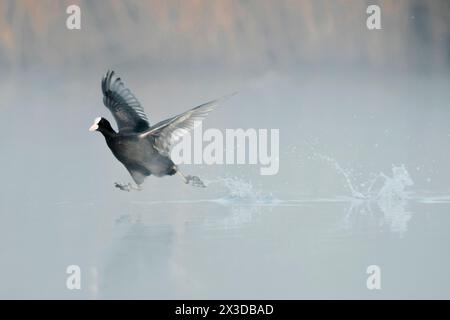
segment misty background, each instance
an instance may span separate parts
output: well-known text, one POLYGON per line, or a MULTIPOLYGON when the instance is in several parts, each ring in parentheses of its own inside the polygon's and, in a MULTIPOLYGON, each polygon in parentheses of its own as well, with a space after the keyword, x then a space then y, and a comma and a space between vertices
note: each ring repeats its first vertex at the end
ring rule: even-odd
POLYGON ((448 298, 450 281, 447 275, 450 259, 447 252, 450 200, 449 131, 450 1, 391 0, 375 1, 346 0, 218 1, 54 1, 0 0, 0 127, 1 164, 0 203, 0 298, 448 298), (207 101, 238 91, 203 122, 203 128, 280 129, 280 172, 274 176, 261 176, 257 165, 184 165, 183 172, 197 175, 210 184, 204 190, 184 185, 179 177, 147 178, 142 192, 128 193, 115 189, 112 183, 132 181, 123 166, 115 160, 101 136, 87 131, 96 116, 113 117, 103 105, 99 81, 107 69, 115 69, 142 104, 152 124, 207 101), (367 265, 379 264, 383 273, 383 290, 370 292, 365 286, 367 265), (70 291, 65 287, 67 265, 78 264, 83 272, 82 291, 70 291), (81 7, 81 30, 66 29, 66 8, 73 3, 81 7), (382 30, 368 30, 366 7, 371 4, 380 5, 382 30), (413 185, 394 173, 392 168, 402 166, 413 185), (384 175, 393 179, 376 180, 373 195, 368 189, 369 181, 384 175), (363 192, 364 200, 354 196, 363 192))
POLYGON ((36 68, 49 69, 56 72, 106 64, 133 67, 147 71, 167 73, 168 69, 177 73, 189 68, 201 71, 231 69, 231 72, 262 72, 276 68, 294 68, 299 72, 304 68, 344 67, 355 68, 381 68, 408 71, 414 70, 427 71, 448 70, 450 39, 449 23, 450 5, 447 1, 394 0, 380 1, 320 1, 282 0, 275 4, 271 1, 157 1, 111 0, 106 3, 91 1, 3 1, 0 5, 0 62, 4 70, 12 71, 36 68), (378 4, 382 11, 382 31, 370 31, 365 27, 366 9, 371 4, 378 4), (82 31, 73 31, 65 28, 67 5, 78 4, 82 10, 82 31))

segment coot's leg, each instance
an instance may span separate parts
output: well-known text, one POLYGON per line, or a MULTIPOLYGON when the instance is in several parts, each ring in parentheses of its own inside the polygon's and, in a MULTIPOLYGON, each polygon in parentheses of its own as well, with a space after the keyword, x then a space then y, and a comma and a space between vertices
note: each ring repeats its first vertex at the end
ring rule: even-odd
POLYGON ((187 178, 182 174, 184 173, 182 173, 177 169, 176 173, 183 179, 184 183, 188 184, 187 183, 189 182, 187 178))
POLYGON ((142 186, 137 184, 136 185, 132 185, 130 182, 130 185, 131 189, 137 191, 141 191, 143 190, 142 186))

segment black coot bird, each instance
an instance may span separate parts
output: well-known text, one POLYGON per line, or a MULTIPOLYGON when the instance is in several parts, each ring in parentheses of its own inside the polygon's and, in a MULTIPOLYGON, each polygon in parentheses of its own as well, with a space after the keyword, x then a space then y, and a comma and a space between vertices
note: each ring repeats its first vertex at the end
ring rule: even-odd
POLYGON ((182 136, 194 128, 196 124, 200 123, 217 104, 218 100, 211 101, 196 107, 181 114, 165 120, 151 126, 140 103, 114 71, 108 71, 102 80, 103 103, 110 110, 117 123, 118 131, 116 133, 107 119, 98 116, 89 130, 102 132, 107 144, 116 158, 126 167, 137 186, 133 186, 131 183, 125 184, 114 183, 116 187, 125 191, 129 191, 133 189, 140 190, 145 178, 151 175, 159 177, 170 175, 179 174, 185 183, 198 187, 205 187, 204 183, 196 176, 182 174, 170 157, 170 149, 178 140, 182 136))

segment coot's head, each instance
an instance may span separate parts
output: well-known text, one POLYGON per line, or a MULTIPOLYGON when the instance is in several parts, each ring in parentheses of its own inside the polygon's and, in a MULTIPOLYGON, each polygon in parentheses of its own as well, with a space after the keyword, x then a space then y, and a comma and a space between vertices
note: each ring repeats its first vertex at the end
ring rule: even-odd
POLYGON ((89 131, 95 132, 93 131, 99 131, 103 133, 108 132, 114 132, 109 121, 102 117, 96 117, 93 124, 89 129, 89 131))

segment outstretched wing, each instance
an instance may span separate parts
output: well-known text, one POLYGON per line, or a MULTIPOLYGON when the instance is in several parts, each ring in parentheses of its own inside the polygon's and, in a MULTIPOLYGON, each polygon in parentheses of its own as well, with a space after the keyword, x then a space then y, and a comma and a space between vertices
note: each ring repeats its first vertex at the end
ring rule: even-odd
POLYGON ((102 79, 103 104, 111 111, 117 123, 120 132, 130 131, 131 132, 142 132, 149 129, 149 122, 141 105, 137 99, 128 88, 126 88, 121 78, 116 75, 114 71, 109 70, 102 79))
POLYGON ((147 131, 139 136, 143 138, 151 135, 155 140, 155 146, 158 151, 168 156, 172 147, 175 144, 179 141, 181 137, 200 124, 205 117, 217 106, 221 99, 211 101, 196 107, 176 116, 160 122, 153 126, 147 131))

